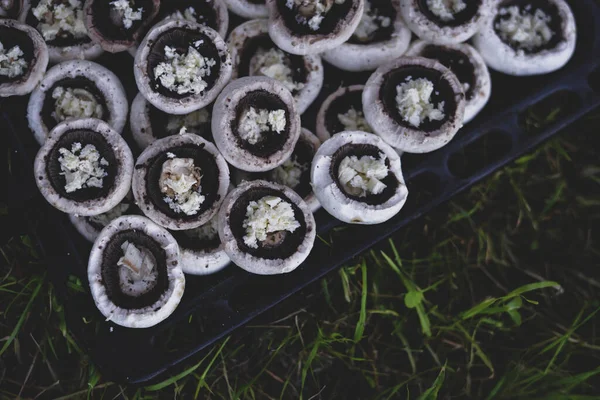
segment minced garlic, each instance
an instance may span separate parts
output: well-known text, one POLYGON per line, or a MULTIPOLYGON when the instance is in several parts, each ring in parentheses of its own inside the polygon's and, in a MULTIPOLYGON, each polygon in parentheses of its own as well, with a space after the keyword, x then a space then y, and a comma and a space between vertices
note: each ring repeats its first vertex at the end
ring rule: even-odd
POLYGON ((520 49, 531 50, 541 47, 550 42, 554 34, 550 26, 552 20, 551 16, 547 15, 543 10, 539 9, 532 10, 530 4, 523 10, 516 6, 504 7, 499 10, 499 15, 503 17, 496 23, 495 28, 502 39, 514 45, 520 49))
POLYGON ((355 156, 347 156, 340 163, 338 171, 338 179, 345 192, 353 196, 364 197, 370 194, 375 195, 380 194, 387 187, 381 180, 387 177, 389 170, 386 164, 386 155, 380 154, 379 159, 369 155, 359 157, 355 156))
POLYGON ((346 113, 337 115, 339 122, 344 126, 344 130, 349 131, 355 131, 357 130, 372 133, 372 129, 366 120, 362 111, 358 111, 351 107, 346 113))
POLYGON ((456 14, 466 9, 467 5, 464 0, 427 0, 427 6, 429 10, 443 21, 447 22, 448 21, 454 20, 456 14))
POLYGON ((102 105, 99 103, 93 94, 86 90, 81 88, 66 88, 59 86, 52 91, 52 96, 55 101, 55 110, 51 115, 58 123, 70 119, 87 118, 96 118, 101 119, 104 113, 102 105))
POLYGON ((290 91, 300 90, 304 87, 304 83, 294 81, 289 59, 283 51, 277 48, 271 48, 267 50, 259 48, 249 61, 249 75, 251 76, 262 75, 276 80, 280 82, 290 91))
POLYGON ((117 265, 119 269, 120 286, 123 293, 135 295, 141 295, 148 292, 156 285, 158 277, 158 272, 157 263, 152 253, 147 249, 139 245, 139 247, 126 240, 121 246, 124 255, 118 260, 117 265))
POLYGON ((37 27, 46 41, 51 41, 58 38, 70 37, 76 39, 81 39, 87 37, 87 30, 84 23, 83 6, 81 0, 41 0, 36 7, 31 10, 33 14, 40 22, 37 27))
POLYGON ((245 244, 249 247, 254 249, 258 248, 258 242, 264 242, 270 234, 283 231, 293 232, 300 227, 300 223, 295 219, 294 211, 291 204, 276 196, 266 196, 256 201, 251 201, 248 205, 246 211, 246 217, 243 223, 246 234, 243 238, 245 244))
POLYGON ((0 41, 0 76, 5 76, 11 79, 23 75, 26 71, 28 67, 28 64, 24 57, 24 53, 19 46, 12 46, 9 50, 5 50, 4 45, 0 41))
POLYGON ((271 131, 277 133, 281 133, 286 127, 286 123, 285 111, 281 109, 271 111, 264 109, 255 110, 252 106, 250 109, 244 113, 239 123, 238 132, 241 138, 251 144, 255 144, 264 139, 263 133, 271 131))
POLYGON ((434 121, 441 120, 445 118, 444 109, 444 100, 436 105, 432 104, 431 96, 434 90, 434 85, 430 80, 423 78, 413 80, 409 77, 405 82, 397 86, 397 92, 396 101, 398 110, 403 120, 413 126, 418 128, 427 119, 434 121))
POLYGON ((129 29, 133 26, 133 22, 142 20, 142 16, 143 8, 141 7, 134 11, 129 0, 117 0, 111 2, 112 9, 118 12, 122 15, 122 24, 125 29, 129 29))
POLYGON ((187 215, 196 215, 205 199, 201 192, 200 181, 202 177, 200 168, 195 166, 193 158, 170 158, 163 163, 161 175, 159 179, 159 185, 161 192, 166 195, 163 199, 174 212, 183 213, 187 215))
POLYGON ((188 51, 185 55, 177 53, 175 48, 165 46, 165 57, 167 61, 159 63, 154 69, 155 78, 160 81, 160 84, 168 90, 181 94, 197 94, 202 92, 207 88, 208 84, 203 78, 211 75, 212 69, 216 64, 215 60, 210 58, 204 57, 192 46, 188 46, 188 51))
POLYGON ((108 175, 105 169, 109 164, 104 158, 101 158, 100 154, 94 145, 89 144, 84 147, 78 141, 72 144, 70 151, 68 148, 60 148, 59 152, 61 156, 58 161, 62 172, 60 174, 65 176, 65 192, 71 193, 84 188, 103 188, 103 179, 108 175))

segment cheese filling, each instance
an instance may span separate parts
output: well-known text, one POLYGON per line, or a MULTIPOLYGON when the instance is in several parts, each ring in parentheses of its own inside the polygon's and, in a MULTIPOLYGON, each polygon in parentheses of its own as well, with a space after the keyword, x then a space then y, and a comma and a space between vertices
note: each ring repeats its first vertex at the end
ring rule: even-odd
POLYGON ((548 44, 554 35, 550 25, 552 18, 540 9, 532 10, 531 5, 528 5, 522 10, 517 6, 504 7, 499 10, 499 15, 503 17, 495 24, 495 28, 502 39, 518 48, 530 51, 548 44))
POLYGON ((41 0, 36 7, 32 9, 32 13, 40 22, 37 27, 46 41, 51 41, 57 38, 68 38, 81 39, 87 37, 87 30, 84 23, 83 6, 82 1, 78 0, 41 0))
POLYGON ((386 16, 378 15, 377 10, 371 7, 371 0, 365 0, 364 12, 358 26, 354 32, 352 37, 361 42, 367 42, 372 39, 376 32, 381 28, 386 28, 390 26, 392 22, 391 18, 386 16))
POLYGON ((276 196, 266 196, 256 201, 251 201, 248 205, 246 211, 246 217, 243 223, 246 234, 243 238, 245 244, 250 248, 257 249, 259 242, 265 242, 273 234, 286 231, 292 233, 300 227, 300 223, 295 219, 294 211, 291 204, 276 196))
POLYGON ((141 7, 134 11, 131 6, 131 2, 128 0, 117 0, 110 3, 112 10, 118 13, 121 20, 122 24, 125 29, 130 29, 132 26, 134 21, 141 21, 142 17, 143 8, 141 7))
POLYGON ((138 247, 129 241, 125 241, 121 246, 124 255, 118 260, 117 265, 119 268, 119 280, 121 291, 125 294, 136 296, 142 295, 148 292, 154 288, 158 279, 158 273, 157 262, 153 255, 149 250, 142 246, 138 247))
POLYGON ((308 170, 310 166, 306 164, 299 163, 297 159, 292 156, 287 160, 280 166, 271 171, 271 179, 275 182, 291 188, 297 187, 300 183, 301 178, 303 173, 308 170))
POLYGON ((355 156, 347 156, 341 162, 338 169, 338 179, 340 184, 346 193, 353 196, 364 197, 368 195, 376 195, 382 193, 387 186, 381 181, 388 176, 389 170, 386 164, 387 157, 380 152, 379 159, 369 155, 359 157, 355 156))
POLYGON ((200 183, 202 176, 201 169, 194 164, 194 160, 190 158, 170 158, 163 163, 159 184, 160 190, 165 196, 163 199, 173 211, 191 216, 197 214, 205 200, 205 196, 201 195, 201 188, 200 183))
POLYGON ((105 169, 109 164, 104 158, 101 158, 100 154, 94 145, 89 144, 84 147, 78 141, 72 144, 70 151, 68 148, 60 148, 59 152, 61 156, 58 160, 61 168, 61 175, 65 176, 66 183, 64 187, 67 193, 71 193, 84 188, 103 188, 103 179, 108 175, 105 169))
POLYGON ((98 102, 95 96, 87 90, 79 88, 66 88, 59 86, 52 91, 52 96, 55 101, 55 110, 51 115, 58 123, 66 120, 82 118, 95 118, 102 119, 104 113, 102 105, 98 102))
POLYGON ((89 221, 97 224, 104 227, 110 223, 110 222, 126 213, 130 206, 128 203, 122 202, 116 206, 112 209, 105 213, 94 216, 88 217, 89 221))
POLYGON ((250 60, 249 65, 249 75, 252 76, 261 75, 280 81, 290 92, 300 90, 304 87, 304 83, 294 81, 289 59, 283 51, 277 48, 271 48, 267 50, 260 47, 250 60))
POLYGON ((3 47, 5 46, 0 41, 0 76, 6 76, 11 79, 23 75, 26 71, 28 67, 28 64, 24 57, 24 53, 19 46, 14 46, 7 50, 3 47))
POLYGON ((201 109, 185 115, 168 115, 168 120, 166 128, 167 132, 173 134, 179 132, 183 128, 191 129, 193 130, 202 126, 210 122, 211 116, 208 110, 204 109, 201 109))
POLYGON ((198 94, 202 92, 207 88, 208 84, 203 78, 210 76, 212 72, 212 68, 216 65, 216 61, 210 58, 204 57, 200 54, 198 50, 191 46, 188 47, 188 51, 185 55, 177 53, 176 49, 165 45, 165 57, 167 61, 159 63, 154 69, 155 78, 160 81, 160 84, 168 90, 181 94, 198 94))
POLYGON ((183 12, 183 13, 179 10, 175 11, 172 15, 172 17, 185 20, 192 22, 199 23, 203 24, 205 17, 203 14, 198 15, 194 7, 187 7, 183 12))
POLYGON ((264 109, 259 109, 258 111, 251 106, 250 109, 243 114, 238 126, 238 133, 242 140, 244 140, 253 145, 265 139, 264 133, 272 131, 278 134, 284 131, 287 123, 284 110, 282 109, 271 111, 264 109))
POLYGON ((346 0, 286 0, 286 6, 289 10, 296 9, 298 13, 296 16, 296 22, 302 25, 306 25, 313 31, 317 31, 320 27, 321 23, 327 14, 334 4, 343 4, 346 0))
POLYGON ((454 20, 456 14, 466 9, 467 5, 464 0, 427 0, 427 6, 429 10, 443 21, 447 22, 448 21, 454 20))
POLYGON ((358 111, 351 107, 346 113, 337 115, 338 120, 344 127, 344 131, 362 131, 372 133, 372 129, 366 120, 362 111, 358 111))
POLYGON ((431 97, 434 91, 434 84, 429 80, 424 78, 414 79, 408 77, 405 82, 397 86, 397 93, 396 100, 397 108, 403 120, 413 126, 418 128, 427 119, 431 121, 436 121, 443 120, 445 116, 444 111, 445 101, 439 102, 437 105, 433 104, 431 97))

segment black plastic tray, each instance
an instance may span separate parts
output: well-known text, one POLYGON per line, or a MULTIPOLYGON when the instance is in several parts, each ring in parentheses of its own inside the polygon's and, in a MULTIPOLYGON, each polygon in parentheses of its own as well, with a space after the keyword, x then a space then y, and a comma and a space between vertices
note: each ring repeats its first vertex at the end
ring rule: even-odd
MULTIPOLYGON (((64 215, 51 208, 37 193, 31 170, 32 160, 37 149, 24 119, 27 98, 0 101, 0 131, 9 136, 13 149, 21 155, 22 165, 12 178, 16 186, 9 190, 9 202, 26 208, 29 222, 48 261, 49 274, 64 304, 69 329, 83 349, 88 353, 106 378, 121 383, 143 384, 154 380, 167 370, 188 359, 293 294, 332 271, 381 240, 524 153, 529 151, 600 104, 600 5, 594 0, 574 0, 569 2, 575 14, 578 28, 578 43, 575 55, 568 65, 560 71, 545 76, 518 78, 492 73, 493 89, 492 99, 482 114, 462 129, 452 142, 438 151, 425 155, 404 155, 403 167, 409 190, 409 198, 401 213, 385 224, 373 226, 350 226, 341 224, 323 211, 317 212, 318 233, 323 240, 317 239, 314 249, 305 263, 291 274, 269 277, 251 275, 232 265, 216 275, 205 277, 187 276, 185 295, 175 313, 161 324, 149 329, 125 329, 104 320, 94 305, 90 295, 69 290, 67 284, 71 275, 79 278, 87 287, 86 265, 90 246, 74 229, 64 215), (530 119, 530 107, 557 99, 569 101, 554 116, 554 121, 540 128, 524 129, 530 119)), ((365 83, 368 74, 348 75, 326 65, 326 84, 317 104, 341 84, 365 83)), ((130 69, 126 71, 123 66, 132 64, 127 55, 119 55, 102 61, 116 66, 131 97, 135 90, 130 69)), ((304 126, 314 128, 315 105, 303 117, 304 126)))

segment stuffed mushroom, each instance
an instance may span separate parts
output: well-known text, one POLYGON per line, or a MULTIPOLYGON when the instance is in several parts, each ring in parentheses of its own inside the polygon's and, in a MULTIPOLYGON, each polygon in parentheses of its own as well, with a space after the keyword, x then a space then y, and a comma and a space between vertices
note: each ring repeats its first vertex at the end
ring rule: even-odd
POLYGON ((437 61, 420 57, 402 57, 377 69, 368 80, 362 95, 362 102, 366 120, 373 130, 389 144, 399 150, 411 153, 424 153, 433 151, 447 144, 462 126, 464 118, 465 104, 465 96, 462 85, 454 73, 437 61))
POLYGON ((213 29, 223 38, 225 38, 228 30, 229 22, 229 16, 226 4, 221 0, 171 0, 162 2, 159 17, 160 21, 165 18, 177 18, 186 20, 206 26, 213 29))
POLYGON ((312 164, 311 177, 314 192, 324 209, 342 222, 357 224, 377 224, 387 221, 398 213, 405 203, 408 193, 402 174, 400 157, 393 148, 376 135, 359 131, 346 131, 337 134, 322 144, 316 154, 312 164))
POLYGON ((212 29, 190 21, 179 19, 168 19, 151 29, 140 45, 135 58, 134 67, 135 78, 140 93, 157 108, 169 114, 187 114, 200 109, 211 103, 229 80, 231 75, 231 59, 225 43, 218 33, 212 29))
POLYGON ((5 97, 28 94, 33 90, 42 78, 46 70, 49 58, 46 43, 36 30, 15 20, 0 20, 0 97, 5 97))
POLYGON ((364 116, 362 105, 362 93, 364 89, 364 85, 354 85, 346 87, 341 87, 332 93, 323 101, 317 115, 316 124, 316 134, 322 143, 335 134, 344 131, 353 131, 357 130, 372 133, 373 131, 364 116))
POLYGON ((265 77, 244 77, 236 80, 229 84, 218 97, 213 108, 212 129, 215 142, 220 151, 228 162, 238 169, 251 172, 260 172, 273 169, 284 163, 291 156, 300 134, 300 118, 293 96, 281 82, 265 77))
POLYGON ((400 0, 365 0, 364 11, 358 26, 348 41, 335 48, 323 53, 324 60, 343 70, 350 71, 360 71, 373 70, 383 64, 403 55, 410 44, 411 33, 402 18, 400 11, 400 0))
POLYGON ((227 195, 218 216, 219 235, 225 251, 235 264, 251 273, 265 275, 271 275, 291 272, 301 264, 309 255, 316 237, 316 230, 314 218, 308 206, 299 195, 287 187, 264 181, 257 180, 243 183, 227 195))
POLYGON ((281 49, 289 53, 301 55, 322 53, 335 48, 349 39, 359 24, 363 13, 365 0, 266 0, 269 11, 269 34, 274 43, 281 49))
POLYGON ((439 44, 452 44, 464 42, 473 36, 479 29, 484 20, 488 17, 492 4, 497 0, 400 0, 402 17, 410 29, 423 40, 439 44))
POLYGON ((102 47, 90 39, 85 23, 85 17, 83 9, 84 0, 25 0, 18 20, 36 28, 41 34, 48 46, 50 63, 55 63, 75 59, 95 59, 103 53, 102 47))
POLYGON ((132 214, 132 210, 135 208, 132 196, 130 192, 122 201, 109 211, 98 215, 84 217, 73 214, 69 214, 69 219, 78 232, 87 240, 93 243, 104 228, 113 220, 127 214, 132 214))
POLYGON ((79 119, 62 123, 56 126, 35 157, 34 170, 37 185, 44 198, 53 206, 63 212, 83 216, 91 216, 106 213, 122 201, 130 190, 133 171, 133 156, 124 139, 106 123, 97 119, 79 119))
POLYGON ((406 55, 409 56, 419 56, 434 59, 438 61, 448 68, 457 76, 463 87, 466 101, 464 119, 464 123, 471 121, 483 108, 487 103, 491 94, 491 78, 487 66, 479 53, 471 46, 467 44, 443 45, 437 45, 421 41, 416 41, 411 46, 406 55))
POLYGON ((172 230, 184 230, 197 228, 208 222, 217 212, 229 187, 229 170, 227 164, 214 145, 197 135, 182 133, 182 134, 159 139, 148 146, 137 160, 133 180, 133 193, 137 204, 145 215, 160 225, 172 230))
POLYGON ((486 18, 479 32, 474 38, 474 46, 479 50, 485 61, 491 68, 504 73, 517 76, 544 74, 560 69, 569 61, 574 52, 576 44, 576 27, 574 17, 570 8, 564 0, 520 0, 508 1, 497 1, 492 10, 490 16, 486 18))
POLYGON ((177 307, 183 295, 185 287, 185 278, 180 265, 180 256, 178 244, 170 233, 147 218, 139 216, 124 216, 113 221, 103 229, 92 247, 88 264, 88 277, 92 296, 99 310, 108 321, 124 327, 133 328, 145 328, 153 326, 170 316, 177 307))
POLYGON ((116 75, 106 68, 93 62, 81 60, 74 60, 61 63, 49 69, 40 83, 32 93, 29 100, 27 112, 28 124, 39 144, 43 144, 50 130, 60 122, 82 118, 95 118, 105 120, 116 132, 121 133, 127 120, 128 104, 124 88, 116 75))
POLYGON ((268 20, 259 19, 246 22, 235 28, 231 33, 228 40, 233 66, 233 78, 248 76, 264 76, 278 80, 294 95, 299 113, 303 113, 317 97, 323 85, 323 68, 320 56, 316 55, 309 55, 301 56, 288 53, 278 48, 268 35, 268 20))

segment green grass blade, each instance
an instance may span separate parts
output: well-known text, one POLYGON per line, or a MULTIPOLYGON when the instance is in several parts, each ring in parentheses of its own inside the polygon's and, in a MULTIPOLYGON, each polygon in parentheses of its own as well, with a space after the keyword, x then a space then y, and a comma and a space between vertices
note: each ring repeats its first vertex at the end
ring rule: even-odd
POLYGON ((541 281, 543 282, 538 282, 530 284, 525 285, 512 291, 503 297, 508 298, 519 296, 525 293, 546 288, 553 287, 557 289, 561 287, 559 283, 552 281, 541 281))
POLYGON ((367 273, 367 268, 366 263, 364 260, 361 266, 362 278, 362 284, 361 305, 359 319, 355 329, 354 338, 354 342, 356 343, 361 340, 365 329, 366 317, 367 316, 366 307, 368 290, 367 273))
POLYGON ((445 379, 446 363, 442 368, 440 372, 434 382, 432 386, 420 395, 416 400, 437 400, 439 392, 443 385, 445 379))

